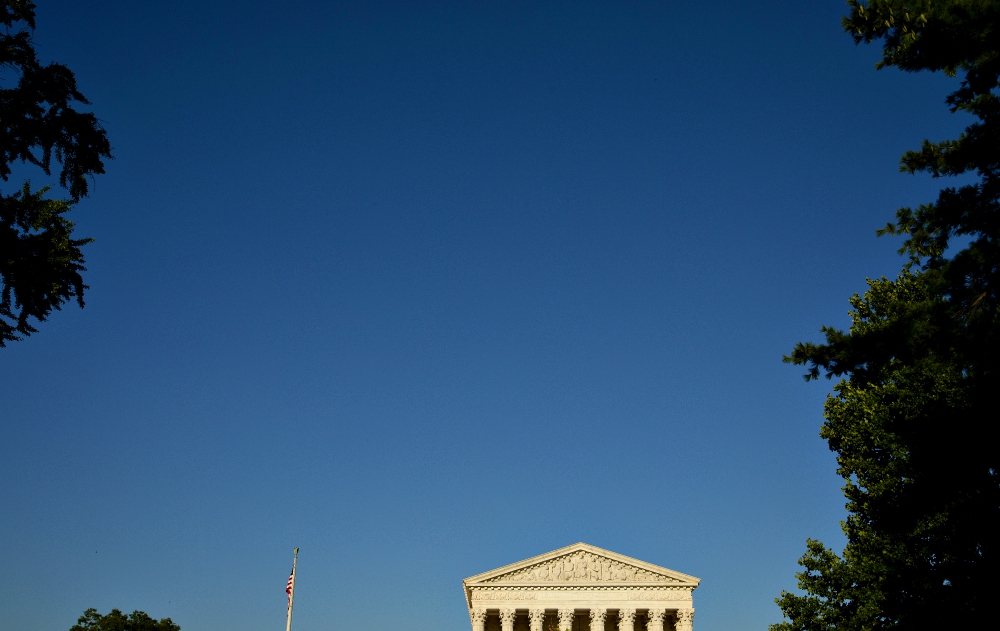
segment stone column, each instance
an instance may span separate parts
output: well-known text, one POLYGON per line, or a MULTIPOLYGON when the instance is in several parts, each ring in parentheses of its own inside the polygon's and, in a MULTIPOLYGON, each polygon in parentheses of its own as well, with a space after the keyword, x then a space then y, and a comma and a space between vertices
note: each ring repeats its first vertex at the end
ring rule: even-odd
POLYGON ((590 631, 604 631, 607 612, 605 608, 590 608, 590 631))
POLYGON ((474 609, 470 609, 470 616, 472 627, 472 631, 484 631, 485 629, 486 610, 482 608, 476 608, 474 609))
POLYGON ((543 631, 543 627, 545 614, 545 609, 530 609, 529 613, 530 631, 543 631))
POLYGON ((648 616, 647 631, 664 631, 664 621, 666 610, 664 609, 649 609, 647 616, 648 616))
POLYGON ((514 624, 516 613, 515 609, 500 609, 501 631, 513 631, 514 624))
POLYGON ((634 623, 636 612, 634 608, 621 608, 619 611, 618 631, 634 631, 634 623))
POLYGON ((569 609, 558 609, 559 627, 559 631, 572 631, 572 628, 575 615, 575 610, 571 608, 569 609))
POLYGON ((695 611, 693 608, 687 608, 683 609, 678 609, 676 613, 677 622, 676 623, 676 631, 693 631, 693 619, 695 611))

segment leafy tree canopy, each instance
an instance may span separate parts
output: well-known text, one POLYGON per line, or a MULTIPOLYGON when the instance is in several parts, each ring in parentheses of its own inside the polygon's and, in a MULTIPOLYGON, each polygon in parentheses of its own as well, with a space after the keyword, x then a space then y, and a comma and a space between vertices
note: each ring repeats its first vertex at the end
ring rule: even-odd
MULTIPOLYGON (((1000 502, 995 471, 983 467, 975 445, 961 445, 951 428, 967 423, 967 416, 974 412, 966 376, 954 362, 929 354, 912 361, 890 360, 875 371, 840 381, 826 403, 821 435, 837 455, 838 473, 844 478, 848 517, 841 525, 849 541, 840 557, 817 541, 809 541, 798 579, 805 596, 785 593, 777 601, 788 621, 772 626, 772 631, 856 631, 880 629, 919 629, 940 625, 943 614, 957 627, 984 621, 991 613, 997 583, 995 546, 1000 502), (971 456, 964 463, 959 456, 965 451, 971 456)), ((934 302, 920 274, 905 272, 896 280, 871 280, 866 294, 852 298, 852 334, 861 334, 885 326, 915 303, 934 302)))
POLYGON ((82 308, 85 285, 80 273, 85 270, 81 247, 91 239, 72 239, 73 223, 64 216, 88 192, 89 178, 104 171, 104 160, 111 157, 107 135, 93 114, 76 110, 74 104, 90 104, 78 90, 73 73, 65 65, 40 63, 31 39, 35 24, 35 5, 27 0, 0 0, 0 110, 0 179, 8 182, 14 162, 33 165, 50 177, 54 165, 58 165, 58 183, 69 193, 69 200, 46 199, 47 187, 33 191, 27 181, 9 194, 0 191, 0 346, 36 332, 28 318, 43 322, 53 310, 74 297, 82 308))
POLYGON ((962 78, 959 87, 945 99, 953 112, 966 111, 977 119, 955 140, 924 141, 919 151, 909 151, 902 157, 900 169, 908 173, 925 172, 935 177, 975 174, 973 183, 941 189, 937 200, 914 209, 905 206, 880 233, 904 236, 901 252, 909 257, 911 267, 920 268, 932 294, 947 298, 941 303, 916 302, 884 326, 852 334, 825 327, 826 345, 798 344, 791 357, 795 363, 810 364, 808 378, 816 378, 823 369, 828 377, 864 373, 894 358, 916 357, 929 353, 953 353, 978 371, 977 377, 996 379, 992 359, 996 356, 997 276, 1000 266, 1000 95, 995 93, 1000 84, 1000 4, 995 0, 871 0, 866 4, 849 0, 850 13, 842 24, 858 43, 883 42, 883 54, 877 68, 894 66, 906 71, 939 71, 962 78), (961 237, 959 248, 951 247, 956 237, 961 237))
POLYGON ((845 480, 848 517, 842 525, 848 542, 841 556, 811 540, 798 577, 803 595, 784 593, 777 601, 787 619, 771 631, 917 629, 941 626, 989 626, 1000 577, 997 546, 1000 529, 1000 460, 995 429, 999 391, 997 294, 1000 176, 1000 3, 995 0, 850 0, 843 27, 859 43, 882 42, 882 58, 877 67, 896 67, 906 71, 941 71, 960 79, 958 88, 945 99, 952 111, 970 113, 975 119, 957 139, 924 143, 901 158, 901 171, 941 177, 965 174, 969 183, 942 189, 934 202, 897 211, 896 220, 878 232, 903 237, 901 252, 908 260, 899 279, 871 281, 865 295, 852 297, 852 325, 847 332, 824 326, 825 344, 799 343, 787 361, 808 366, 807 379, 841 377, 826 405, 821 435, 837 455, 838 472, 845 480))
POLYGON ((117 609, 112 609, 110 613, 103 615, 99 614, 95 608, 88 608, 78 620, 77 624, 71 627, 69 631, 180 631, 180 626, 176 625, 169 617, 158 620, 152 618, 144 612, 138 610, 126 615, 117 609))

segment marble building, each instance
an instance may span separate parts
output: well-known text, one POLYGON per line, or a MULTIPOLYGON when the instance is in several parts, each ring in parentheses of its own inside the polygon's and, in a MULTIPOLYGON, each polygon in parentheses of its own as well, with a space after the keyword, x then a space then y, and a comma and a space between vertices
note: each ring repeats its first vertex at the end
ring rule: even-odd
POLYGON ((701 579, 583 543, 579 543, 464 579, 463 586, 473 631, 691 631, 694 613, 692 593, 701 579))

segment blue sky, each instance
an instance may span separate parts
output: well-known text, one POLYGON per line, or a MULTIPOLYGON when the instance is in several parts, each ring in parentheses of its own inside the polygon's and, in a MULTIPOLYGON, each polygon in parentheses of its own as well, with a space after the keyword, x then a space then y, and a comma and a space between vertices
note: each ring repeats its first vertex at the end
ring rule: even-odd
POLYGON ((703 578, 695 596, 697 631, 760 629, 780 618, 772 599, 789 588, 807 536, 839 546, 843 504, 832 456, 817 435, 828 382, 806 384, 780 357, 824 324, 847 325, 847 298, 869 278, 898 271, 896 244, 873 234, 899 206, 931 200, 938 182, 898 173, 898 157, 924 139, 953 137, 965 122, 943 106, 952 79, 874 70, 877 48, 857 48, 839 26, 842 2, 275 3, 39 2, 36 42, 42 57, 70 65, 110 135, 116 157, 72 215, 88 244, 87 307, 59 311, 29 339, 0 350, 0 628, 28 631, 68 629, 87 606, 171 616, 185 631, 274 630, 284 624, 284 589, 294 545, 301 548, 295 627, 299 631, 375 628, 468 629, 460 579, 581 540, 703 578))

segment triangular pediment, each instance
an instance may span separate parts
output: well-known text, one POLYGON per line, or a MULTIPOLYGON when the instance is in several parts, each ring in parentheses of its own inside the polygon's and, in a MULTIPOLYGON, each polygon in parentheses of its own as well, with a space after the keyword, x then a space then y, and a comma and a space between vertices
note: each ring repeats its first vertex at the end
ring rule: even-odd
POLYGON ((463 581, 467 589, 479 585, 543 585, 564 584, 569 585, 600 584, 685 586, 693 588, 700 582, 698 578, 583 543, 579 543, 468 578, 463 581))

